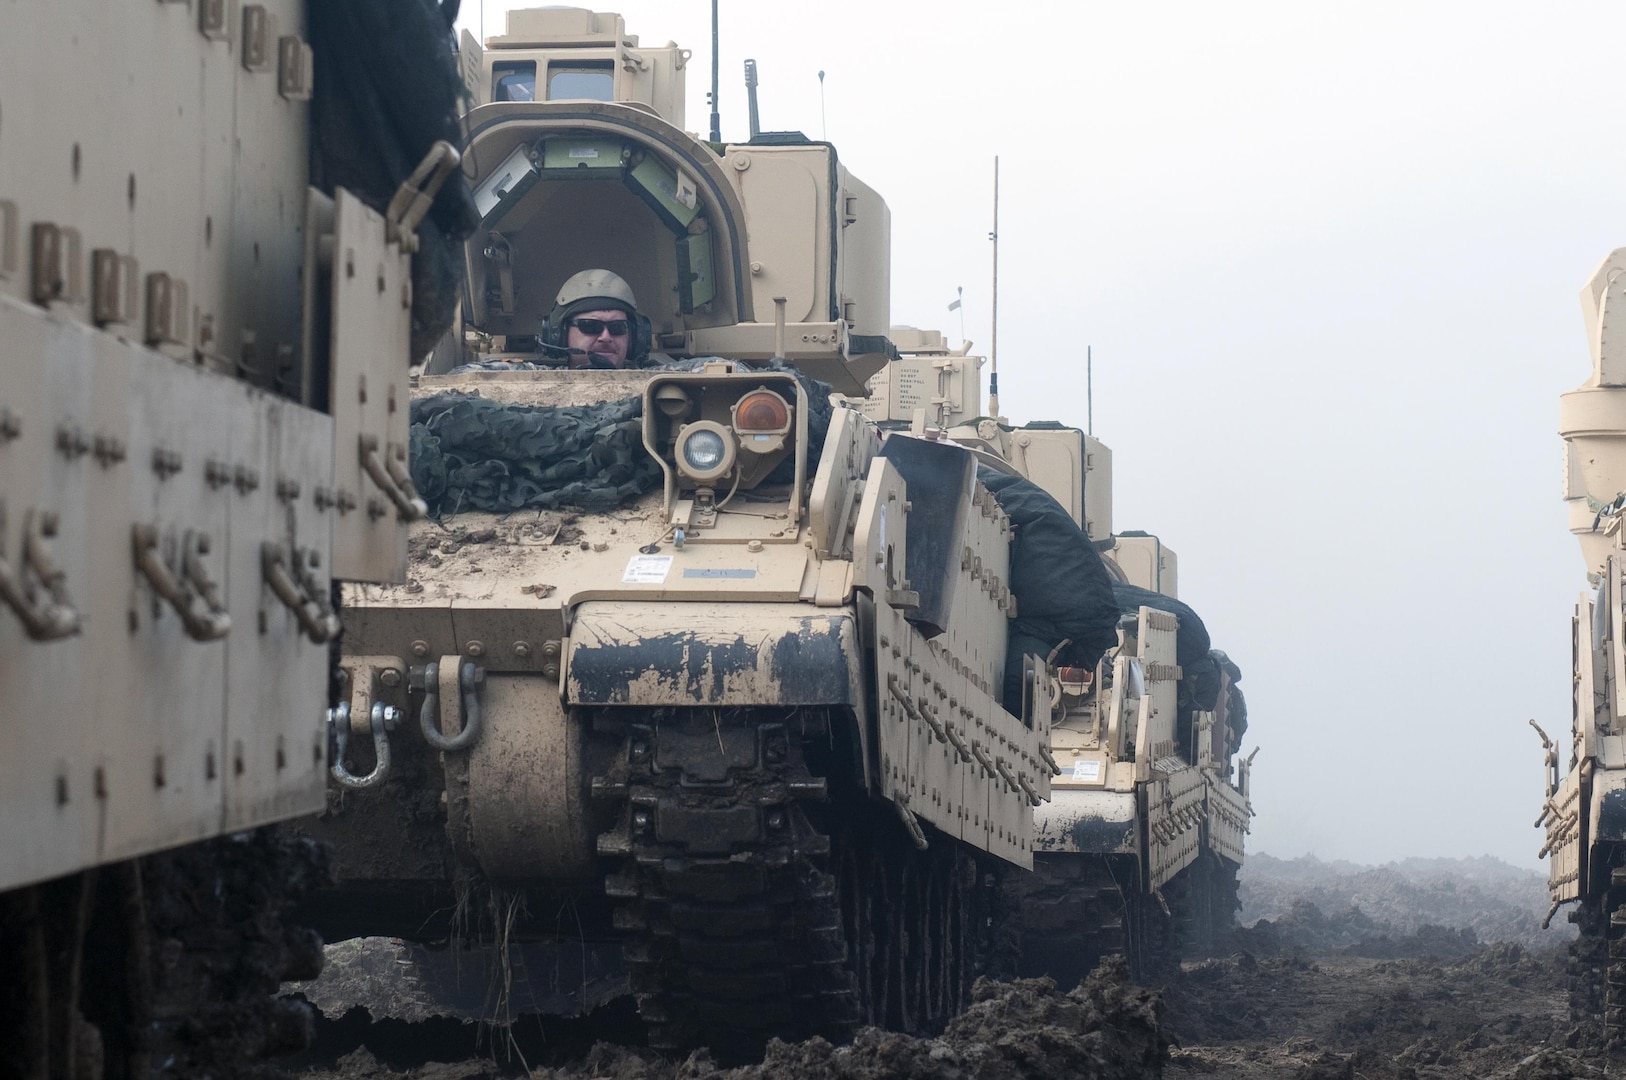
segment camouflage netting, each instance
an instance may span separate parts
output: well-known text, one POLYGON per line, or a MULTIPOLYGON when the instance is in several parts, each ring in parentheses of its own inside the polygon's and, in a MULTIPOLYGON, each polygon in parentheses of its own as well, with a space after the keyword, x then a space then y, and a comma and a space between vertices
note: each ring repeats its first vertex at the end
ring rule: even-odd
POLYGON ((495 512, 573 506, 600 513, 637 497, 661 480, 661 468, 642 446, 642 399, 632 398, 593 406, 545 407, 508 404, 465 393, 447 393, 411 402, 411 470, 414 484, 437 518, 472 509, 495 512))
MULTIPOLYGON (((642 444, 642 396, 587 406, 535 406, 498 402, 470 393, 448 392, 411 402, 411 464, 412 481, 437 518, 474 510, 499 513, 567 507, 602 513, 627 503, 662 483, 662 470, 642 444)), ((819 458, 833 413, 829 387, 782 364, 769 364, 767 370, 794 372, 808 398, 810 471, 819 458)), ((767 478, 767 484, 791 483, 794 477, 794 459, 789 459, 767 478)))

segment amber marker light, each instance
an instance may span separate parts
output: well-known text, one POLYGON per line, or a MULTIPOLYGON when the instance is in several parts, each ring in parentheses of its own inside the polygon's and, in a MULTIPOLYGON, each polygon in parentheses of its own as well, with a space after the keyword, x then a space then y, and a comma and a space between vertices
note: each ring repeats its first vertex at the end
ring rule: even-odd
POLYGON ((733 409, 734 428, 742 437, 787 434, 790 428, 791 410, 785 399, 772 390, 760 389, 748 393, 737 402, 733 409))

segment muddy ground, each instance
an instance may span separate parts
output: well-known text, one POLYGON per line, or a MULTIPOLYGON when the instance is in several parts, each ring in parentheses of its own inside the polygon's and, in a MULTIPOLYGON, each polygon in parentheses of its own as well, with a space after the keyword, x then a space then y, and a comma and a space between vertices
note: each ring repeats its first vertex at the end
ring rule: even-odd
POLYGON ((1358 910, 1366 922, 1346 921, 1347 939, 1321 942, 1328 947, 1351 944, 1365 935, 1388 932, 1410 933, 1428 925, 1473 931, 1478 941, 1516 942, 1534 949, 1550 949, 1574 938, 1574 927, 1560 916, 1545 930, 1540 927, 1550 904, 1544 875, 1492 858, 1406 859, 1379 866, 1364 866, 1338 861, 1325 862, 1309 856, 1281 860, 1265 854, 1250 854, 1240 877, 1241 923, 1251 927, 1260 917, 1275 921, 1290 913, 1296 904, 1308 903, 1330 915, 1358 910))
POLYGON ((372 1023, 360 1012, 322 1025, 321 1044, 303 1067, 310 1080, 474 1080, 519 1075, 575 1080, 599 1076, 619 1080, 754 1080, 784 1077, 799 1080, 948 1080, 1087 1077, 1323 1080, 1492 1077, 1529 1080, 1626 1072, 1626 1058, 1611 1058, 1567 1018, 1564 949, 1531 950, 1517 943, 1479 944, 1471 932, 1426 925, 1413 934, 1374 933, 1351 947, 1325 948, 1315 942, 1352 933, 1352 913, 1329 917, 1303 903, 1291 916, 1238 931, 1207 959, 1191 962, 1157 988, 1135 987, 1120 966, 1106 965, 1079 987, 1063 993, 1047 980, 979 984, 976 1004, 936 1039, 918 1039, 866 1029, 848 1048, 819 1042, 772 1046, 764 1062, 725 1070, 703 1055, 669 1062, 636 1047, 637 1022, 625 1007, 603 1008, 592 1020, 543 1026, 521 1022, 509 1036, 461 1023, 372 1023))

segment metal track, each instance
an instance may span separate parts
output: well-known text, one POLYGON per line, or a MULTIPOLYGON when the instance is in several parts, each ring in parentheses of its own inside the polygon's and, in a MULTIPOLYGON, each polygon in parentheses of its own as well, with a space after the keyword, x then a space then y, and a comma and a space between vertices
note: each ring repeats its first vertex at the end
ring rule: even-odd
POLYGON ((1612 845, 1600 845, 1593 853, 1595 866, 1589 877, 1593 884, 1568 916, 1578 929, 1578 937, 1569 946, 1568 978, 1570 1018, 1573 1023, 1597 1032, 1612 1048, 1626 1044, 1626 867, 1620 866, 1624 852, 1612 845))
POLYGON ((1209 850, 1205 850, 1162 889, 1172 916, 1172 949, 1176 959, 1193 959, 1206 956, 1218 946, 1233 927, 1240 906, 1239 897, 1238 867, 1209 850))
POLYGON ((179 1077, 276 1075, 259 1061, 305 1048, 313 1030, 309 1007, 277 997, 282 980, 314 977, 321 965, 321 941, 314 933, 287 928, 281 915, 293 897, 325 876, 325 861, 311 844, 284 840, 273 829, 262 829, 83 872, 0 896, 0 1078, 62 1076, 179 1077))
POLYGON ((1077 984, 1107 955, 1124 955, 1134 979, 1145 982, 1160 979, 1177 968, 1181 959, 1205 953, 1232 927, 1239 904, 1236 867, 1207 852, 1163 887, 1161 897, 1140 891, 1138 869, 1131 857, 1069 853, 1037 853, 1032 875, 1015 875, 1008 891, 1020 909, 1020 930, 1015 973, 1030 977, 1049 974, 1064 989, 1077 984))
POLYGON ((1603 1008, 1604 1032, 1607 1043, 1614 1048, 1626 1045, 1626 868, 1616 868, 1611 873, 1611 886, 1607 894, 1606 909, 1609 913, 1606 929, 1606 961, 1603 994, 1603 1008))
POLYGON ((1579 906, 1570 913, 1570 920, 1578 927, 1578 937, 1569 945, 1568 984, 1571 1022, 1582 1025, 1599 1023, 1605 1015, 1606 970, 1609 964, 1608 918, 1605 914, 1607 897, 1583 897, 1579 906))
POLYGON ((1020 942, 1016 972, 1029 978, 1047 974, 1068 990, 1082 980, 1106 955, 1125 955, 1135 978, 1145 977, 1152 965, 1156 934, 1146 924, 1154 915, 1138 890, 1138 869, 1129 857, 1068 853, 1036 853, 1032 875, 1014 875, 1008 892, 1020 909, 1020 942))
POLYGON ((723 1055, 749 1054, 771 1037, 848 1036, 857 1019, 857 995, 846 957, 828 836, 813 827, 803 804, 824 800, 826 784, 808 773, 801 750, 802 731, 790 732, 784 712, 673 709, 643 714, 625 727, 621 754, 610 774, 594 782, 594 793, 613 805, 617 825, 599 837, 599 851, 614 861, 605 889, 617 906, 614 925, 630 938, 625 950, 634 990, 654 1046, 674 1050, 707 1044, 723 1055))
POLYGON ((677 1051, 705 1045, 727 1059, 758 1053, 769 1038, 846 1040, 862 1022, 913 1032, 937 1030, 968 1003, 971 983, 986 968, 988 912, 980 864, 959 842, 933 832, 927 850, 917 851, 890 805, 869 800, 818 754, 829 742, 828 717, 784 710, 672 710, 641 713, 634 721, 599 716, 598 730, 621 727, 624 739, 615 767, 594 782, 594 794, 614 811, 616 826, 599 837, 599 852, 612 861, 605 888, 616 904, 615 925, 624 935, 633 988, 654 1046, 677 1051))
POLYGON ((927 827, 927 849, 919 850, 898 825, 896 814, 886 804, 870 803, 850 814, 835 847, 843 924, 863 1024, 918 1034, 935 1034, 968 1005, 974 979, 992 970, 993 937, 1004 925, 992 900, 998 893, 999 872, 990 859, 986 864, 956 840, 927 827))

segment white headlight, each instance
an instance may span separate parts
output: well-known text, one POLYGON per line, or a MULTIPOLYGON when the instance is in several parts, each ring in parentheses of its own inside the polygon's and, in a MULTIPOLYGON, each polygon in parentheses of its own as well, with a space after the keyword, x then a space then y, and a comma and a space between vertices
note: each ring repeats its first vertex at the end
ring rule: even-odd
POLYGON ((682 452, 685 464, 691 472, 703 473, 714 469, 723 461, 726 451, 726 445, 721 435, 714 431, 703 430, 692 433, 684 442, 682 452))
POLYGON ((680 473, 696 483, 710 484, 729 474, 734 467, 736 455, 736 442, 732 430, 714 421, 703 420, 682 426, 675 449, 675 456, 680 473))

